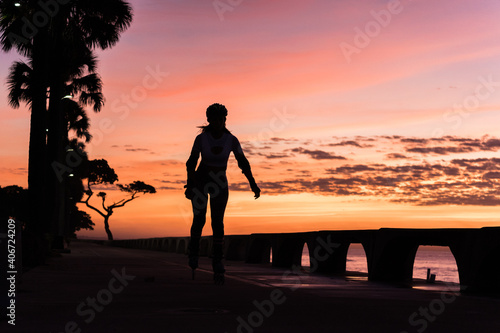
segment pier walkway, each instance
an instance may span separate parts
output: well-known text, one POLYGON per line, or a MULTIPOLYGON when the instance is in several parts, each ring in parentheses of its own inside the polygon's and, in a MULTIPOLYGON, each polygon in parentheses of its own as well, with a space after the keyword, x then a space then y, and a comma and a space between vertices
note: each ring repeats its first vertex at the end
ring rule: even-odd
POLYGON ((246 264, 240 261, 226 261, 227 272, 225 285, 219 286, 213 283, 209 258, 201 258, 201 267, 192 281, 186 255, 153 251, 112 247, 84 242, 75 242, 70 245, 71 253, 51 258, 43 265, 27 271, 17 285, 15 326, 9 325, 7 320, 0 321, 0 332, 50 332, 54 333, 105 332, 286 332, 397 332, 500 332, 500 299, 486 296, 464 295, 445 285, 437 285, 434 291, 403 288, 361 280, 312 274, 299 270, 282 269, 260 264, 246 264))

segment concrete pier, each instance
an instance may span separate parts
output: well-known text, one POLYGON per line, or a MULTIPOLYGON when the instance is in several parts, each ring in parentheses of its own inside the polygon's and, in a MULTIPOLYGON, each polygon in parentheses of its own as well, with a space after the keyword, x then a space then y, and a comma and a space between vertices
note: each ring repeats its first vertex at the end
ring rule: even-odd
MULTIPOLYGON (((202 258, 194 281, 188 268, 186 255, 168 252, 114 247, 85 242, 75 242, 70 245, 71 253, 49 259, 46 265, 35 268, 25 273, 17 285, 15 326, 9 325, 7 320, 0 321, 0 331, 7 332, 246 332, 500 332, 499 314, 500 300, 493 297, 464 295, 444 285, 437 285, 435 291, 423 291, 376 282, 352 280, 339 276, 309 274, 298 268, 282 268, 260 263, 252 264, 239 260, 226 260, 227 276, 225 285, 219 286, 213 284, 209 258, 202 258)), ((164 241, 156 241, 156 247, 172 246, 164 241)), ((177 246, 185 246, 178 241, 177 246)))
MULTIPOLYGON (((367 257, 368 273, 370 281, 393 283, 400 285, 411 283, 415 256, 419 245, 449 246, 458 267, 461 291, 473 293, 500 293, 500 226, 474 229, 397 229, 322 231, 297 233, 278 233, 226 236, 226 247, 225 252, 228 259, 243 260, 249 263, 270 263, 270 250, 273 254, 272 266, 286 268, 300 265, 303 248, 306 244, 313 260, 311 264, 317 273, 343 274, 346 269, 346 258, 348 249, 351 243, 361 243, 367 257)), ((169 238, 159 238, 112 241, 110 245, 132 248, 150 249, 180 253, 187 253, 188 237, 171 237, 169 238)), ((211 237, 202 237, 201 254, 210 255, 211 237)))

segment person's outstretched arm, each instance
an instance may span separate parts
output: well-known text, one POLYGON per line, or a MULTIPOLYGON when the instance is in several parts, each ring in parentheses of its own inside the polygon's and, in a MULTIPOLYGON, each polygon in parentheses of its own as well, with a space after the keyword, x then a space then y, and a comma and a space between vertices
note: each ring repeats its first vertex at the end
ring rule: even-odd
POLYGON ((242 172, 246 177, 250 185, 251 189, 254 193, 255 195, 255 199, 259 198, 260 196, 261 191, 259 187, 258 187, 252 174, 250 165, 248 160, 245 156, 236 138, 235 139, 237 146, 233 151, 235 157, 238 163, 239 168, 243 171, 242 172))

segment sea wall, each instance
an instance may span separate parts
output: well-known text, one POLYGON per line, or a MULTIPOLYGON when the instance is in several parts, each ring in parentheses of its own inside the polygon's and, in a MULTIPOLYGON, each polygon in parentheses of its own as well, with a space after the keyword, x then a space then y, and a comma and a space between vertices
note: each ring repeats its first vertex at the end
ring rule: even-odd
MULTIPOLYGON (((448 246, 454 256, 458 269, 462 292, 479 292, 496 293, 500 292, 500 226, 474 229, 400 229, 386 228, 375 230, 360 230, 320 231, 297 233, 267 233, 244 235, 225 235, 225 260, 238 260, 250 263, 271 263, 275 267, 285 267, 300 266, 304 243, 308 248, 314 272, 324 274, 344 274, 346 269, 347 251, 351 243, 361 243, 366 254, 369 280, 407 285, 412 281, 414 259, 419 245, 448 246)), ((113 246, 161 251, 182 254, 188 254, 189 237, 161 237, 159 238, 116 240, 107 243, 113 246)), ((211 256, 212 237, 206 236, 201 239, 200 256, 211 256)))

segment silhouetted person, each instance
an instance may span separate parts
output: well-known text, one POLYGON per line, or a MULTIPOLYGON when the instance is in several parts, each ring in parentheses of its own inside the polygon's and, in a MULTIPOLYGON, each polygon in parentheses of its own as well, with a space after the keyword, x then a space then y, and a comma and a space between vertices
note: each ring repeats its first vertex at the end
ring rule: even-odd
POLYGON ((224 266, 222 262, 224 239, 224 231, 223 218, 228 199, 228 185, 226 175, 227 164, 230 153, 233 152, 239 167, 248 180, 257 200, 261 192, 252 175, 250 165, 242 150, 241 146, 237 138, 229 132, 226 126, 227 108, 223 105, 216 103, 209 106, 206 111, 208 125, 199 127, 203 130, 196 138, 189 158, 186 163, 187 173, 186 197, 192 201, 193 215, 193 223, 190 231, 191 237, 189 245, 189 265, 194 271, 198 266, 199 247, 202 230, 205 224, 208 199, 210 195, 211 221, 213 236, 213 246, 212 251, 213 257, 212 266, 216 283, 223 283, 224 266), (201 153, 201 162, 196 170, 196 166, 201 153))

